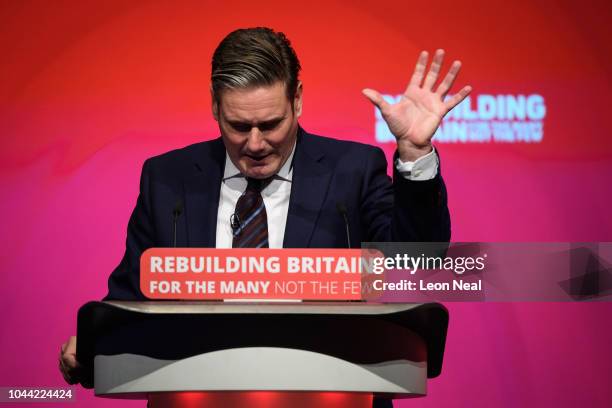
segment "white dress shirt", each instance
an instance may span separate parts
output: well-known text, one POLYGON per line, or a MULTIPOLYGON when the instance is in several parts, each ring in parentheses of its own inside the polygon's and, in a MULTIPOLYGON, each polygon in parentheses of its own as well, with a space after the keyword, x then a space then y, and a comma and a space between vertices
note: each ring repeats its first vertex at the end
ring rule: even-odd
MULTIPOLYGON (((292 180, 292 164, 295 147, 295 143, 289 157, 270 183, 261 192, 266 210, 268 223, 268 239, 270 248, 282 248, 288 212, 292 180)), ((237 201, 246 189, 247 185, 246 179, 237 168, 226 153, 225 168, 221 186, 216 229, 216 248, 232 248, 233 236, 230 219, 235 210, 237 201)), ((398 158, 395 163, 396 168, 403 177, 412 180, 428 180, 434 178, 438 172, 439 160, 435 149, 428 154, 419 158, 414 162, 403 162, 398 158)))

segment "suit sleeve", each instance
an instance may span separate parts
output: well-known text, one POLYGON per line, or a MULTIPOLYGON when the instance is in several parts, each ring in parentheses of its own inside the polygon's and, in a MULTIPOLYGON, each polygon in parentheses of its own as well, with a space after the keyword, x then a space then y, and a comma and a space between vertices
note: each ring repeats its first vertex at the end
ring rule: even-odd
POLYGON ((103 300, 146 300, 140 289, 140 257, 143 251, 154 246, 154 227, 152 221, 150 199, 150 188, 151 184, 150 169, 150 160, 146 160, 143 166, 140 182, 140 190, 136 205, 132 213, 128 224, 125 253, 120 263, 111 274, 108 281, 108 293, 103 300))
POLYGON ((362 203, 361 210, 362 224, 365 228, 365 240, 375 242, 448 242, 451 236, 450 217, 447 202, 447 193, 440 169, 434 179, 422 181, 414 181, 406 179, 395 168, 392 183, 386 172, 387 162, 382 149, 375 148, 365 164, 365 175, 362 188, 362 203))

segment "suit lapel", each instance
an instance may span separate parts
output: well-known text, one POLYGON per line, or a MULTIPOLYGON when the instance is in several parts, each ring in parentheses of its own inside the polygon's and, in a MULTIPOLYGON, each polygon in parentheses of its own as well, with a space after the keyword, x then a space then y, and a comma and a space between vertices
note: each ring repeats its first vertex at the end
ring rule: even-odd
POLYGON ((216 241, 216 227, 220 190, 225 160, 225 148, 220 138, 205 144, 210 148, 199 150, 198 156, 193 158, 195 172, 185 179, 185 213, 187 224, 187 240, 190 247, 215 247, 216 241))
POLYGON ((313 142, 308 140, 309 135, 300 128, 294 157, 291 193, 283 246, 287 248, 302 248, 309 247, 314 229, 331 180, 332 171, 321 162, 325 153, 312 147, 313 142))

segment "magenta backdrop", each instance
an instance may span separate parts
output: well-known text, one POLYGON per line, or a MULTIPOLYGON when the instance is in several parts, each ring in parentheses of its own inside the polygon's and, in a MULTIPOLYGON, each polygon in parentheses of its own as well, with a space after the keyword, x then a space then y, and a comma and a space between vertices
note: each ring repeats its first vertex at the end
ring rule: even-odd
MULTIPOLYGON (((375 144, 385 136, 375 131, 374 109, 359 93, 366 85, 391 95, 402 93, 419 50, 442 47, 465 63, 460 82, 474 86, 471 109, 479 114, 471 122, 493 126, 478 96, 542 96, 547 111, 517 122, 543 125, 543 138, 527 143, 438 142, 449 193, 454 241, 612 241, 612 220, 609 209, 612 148, 609 108, 612 72, 610 10, 606 2, 539 1, 395 2, 309 1, 303 4, 280 2, 137 1, 20 1, 0 4, 0 128, 2 132, 0 158, 2 232, 0 312, 3 318, 0 339, 1 367, 0 386, 58 386, 63 384, 56 365, 60 344, 75 331, 75 312, 82 303, 104 296, 107 276, 122 256, 127 221, 136 198, 140 167, 146 157, 218 135, 209 111, 209 60, 215 45, 228 31, 241 26, 268 25, 287 33, 302 59, 305 105, 302 125, 311 132, 375 144)), ((451 316, 443 374, 431 382, 428 398, 400 402, 395 406, 493 406, 608 407, 612 397, 610 373, 612 335, 611 304, 448 304, 451 316)), ((144 406, 144 402, 120 402, 94 398, 91 391, 79 390, 77 406, 144 406)), ((394 144, 380 143, 389 156, 394 144)))

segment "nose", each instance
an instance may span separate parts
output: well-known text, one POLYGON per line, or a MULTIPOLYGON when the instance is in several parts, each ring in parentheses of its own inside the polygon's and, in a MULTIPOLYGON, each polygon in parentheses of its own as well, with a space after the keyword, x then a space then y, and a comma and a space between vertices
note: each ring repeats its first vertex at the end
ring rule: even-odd
POLYGON ((257 126, 253 126, 248 136, 246 147, 248 152, 256 154, 265 151, 265 141, 262 133, 257 126))

